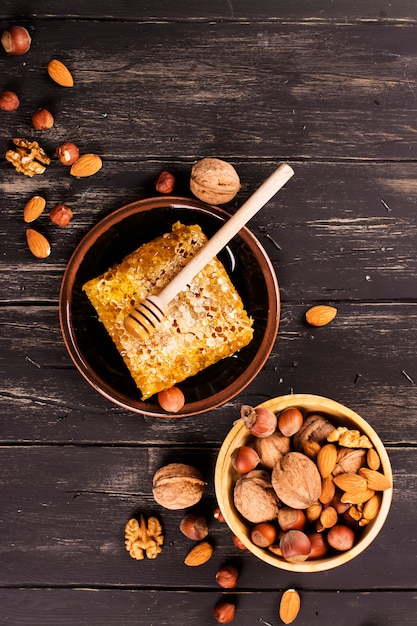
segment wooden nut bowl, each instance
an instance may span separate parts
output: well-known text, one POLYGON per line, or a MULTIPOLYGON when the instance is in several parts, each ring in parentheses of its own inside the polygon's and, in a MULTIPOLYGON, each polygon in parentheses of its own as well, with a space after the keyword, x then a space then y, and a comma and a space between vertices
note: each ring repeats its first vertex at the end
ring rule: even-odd
MULTIPOLYGON (((218 504, 227 524, 231 530, 253 554, 263 561, 277 568, 294 572, 317 572, 332 569, 347 563, 365 550, 375 539, 383 526, 389 512, 392 499, 392 488, 382 492, 381 506, 377 515, 368 525, 363 528, 361 536, 352 548, 346 552, 332 553, 325 557, 298 563, 291 563, 265 549, 258 547, 252 543, 250 536, 251 524, 242 518, 234 506, 233 497, 234 484, 239 475, 232 466, 231 459, 232 452, 237 448, 250 442, 253 438, 240 420, 235 424, 226 437, 219 452, 215 470, 215 488, 218 504)), ((328 398, 305 394, 292 394, 272 399, 261 404, 260 407, 267 408, 276 413, 293 406, 297 407, 304 413, 320 413, 327 417, 337 426, 346 426, 350 429, 358 429, 370 439, 381 460, 381 471, 392 481, 392 473, 390 461, 384 446, 377 434, 365 420, 352 410, 328 398)))

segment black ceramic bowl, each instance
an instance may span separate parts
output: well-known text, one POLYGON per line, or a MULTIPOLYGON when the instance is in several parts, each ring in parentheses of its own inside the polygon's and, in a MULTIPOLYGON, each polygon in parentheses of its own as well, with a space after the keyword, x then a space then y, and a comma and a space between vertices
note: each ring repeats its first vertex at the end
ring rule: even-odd
MULTIPOLYGON (((77 247, 67 266, 61 286, 59 311, 62 333, 68 351, 77 368, 90 384, 105 397, 128 410, 156 417, 166 417, 166 413, 159 405, 156 397, 144 401, 120 355, 82 289, 84 283, 105 271, 141 245, 171 230, 173 224, 178 221, 188 225, 199 224, 209 239, 231 216, 222 209, 205 204, 197 200, 175 197, 157 197, 132 203, 113 212, 92 228, 77 247)), ((280 303, 278 286, 273 267, 264 250, 246 226, 232 240, 218 256, 224 265, 248 312, 254 321, 254 336, 250 344, 231 357, 224 359, 178 385, 185 394, 186 404, 176 416, 183 417, 208 411, 235 397, 251 382, 263 366, 274 344, 278 328, 280 303)))

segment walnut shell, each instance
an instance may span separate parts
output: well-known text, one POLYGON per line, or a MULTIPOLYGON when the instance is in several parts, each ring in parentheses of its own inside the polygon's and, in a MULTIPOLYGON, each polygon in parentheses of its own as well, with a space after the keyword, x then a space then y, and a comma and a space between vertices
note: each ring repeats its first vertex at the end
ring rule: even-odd
POLYGON ((235 197, 240 188, 240 180, 236 171, 232 165, 222 160, 215 158, 204 158, 196 163, 192 166, 190 182, 190 188, 193 194, 202 201, 215 205, 227 203, 235 197))
POLYGON ((245 519, 255 524, 270 521, 277 519, 279 502, 276 494, 271 484, 268 472, 261 470, 254 470, 244 475, 237 480, 234 489, 234 501, 236 508, 245 519))
POLYGON ((300 429, 294 436, 293 443, 295 450, 299 451, 303 450, 304 443, 311 442, 316 442, 320 444, 327 442, 327 436, 336 429, 324 416, 316 414, 310 414, 304 421, 300 429))
POLYGON ((260 459, 260 463, 271 471, 282 456, 290 451, 290 438, 283 435, 277 431, 273 433, 273 434, 263 438, 256 438, 254 444, 255 449, 260 459))
POLYGON ((201 473, 195 468, 189 465, 178 463, 172 463, 160 468, 155 474, 153 478, 153 495, 156 502, 167 509, 176 510, 187 508, 192 506, 199 502, 203 494, 206 484, 203 480, 201 473))
POLYGON ((338 452, 336 464, 332 472, 333 476, 336 476, 343 473, 351 473, 356 474, 360 468, 366 464, 366 450, 362 448, 341 448, 338 452))
POLYGON ((272 471, 271 483, 280 500, 285 504, 295 509, 306 509, 312 504, 318 501, 321 493, 321 476, 315 463, 304 454, 297 452, 290 452, 281 458, 272 471))

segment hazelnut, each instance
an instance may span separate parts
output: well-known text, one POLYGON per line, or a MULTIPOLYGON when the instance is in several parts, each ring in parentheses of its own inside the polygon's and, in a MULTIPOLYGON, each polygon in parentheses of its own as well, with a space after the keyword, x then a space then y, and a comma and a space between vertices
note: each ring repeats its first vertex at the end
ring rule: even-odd
POLYGON ((254 544, 260 547, 264 548, 274 544, 277 534, 276 528, 273 524, 266 522, 260 523, 254 526, 251 532, 251 539, 254 544))
POLYGON ((190 188, 193 194, 199 199, 212 204, 223 204, 228 202, 234 198, 240 188, 240 180, 236 171, 232 165, 222 160, 215 158, 204 158, 196 163, 192 166, 190 182, 190 188))
POLYGON ((291 407, 284 410, 279 414, 278 419, 278 428, 282 434, 289 437, 295 434, 301 427, 303 423, 303 416, 300 410, 294 407, 291 407))
POLYGON ((355 540, 355 534, 353 530, 347 526, 340 524, 338 524, 329 529, 327 536, 327 540, 330 546, 336 550, 340 551, 344 551, 348 550, 352 548, 355 540))
POLYGON ((188 538, 192 540, 199 541, 205 538, 208 534, 208 527, 207 522, 204 516, 192 513, 189 513, 181 520, 180 525, 180 529, 183 534, 188 538))
POLYGON ((68 225, 71 220, 73 216, 72 210, 67 206, 63 204, 57 204, 50 212, 50 218, 52 222, 59 226, 64 227, 68 225))
POLYGON ((56 153, 59 160, 63 165, 69 166, 75 163, 79 157, 79 150, 77 146, 73 143, 69 142, 65 142, 56 148, 56 153))
POLYGON ((298 530, 290 530, 283 534, 280 540, 279 546, 282 552, 283 557, 289 562, 296 563, 305 561, 308 557, 311 551, 311 542, 307 535, 303 532, 298 530))
POLYGON ((311 543, 311 551, 309 555, 309 559, 321 558, 327 554, 329 547, 326 540, 325 533, 321 532, 314 532, 307 535, 311 543))
POLYGON ((232 535, 232 539, 234 546, 241 550, 247 550, 247 548, 245 545, 237 535, 233 534, 232 535))
POLYGON ((27 29, 21 26, 12 26, 3 32, 1 39, 1 42, 6 52, 11 55, 21 55, 25 53, 29 50, 31 43, 31 38, 27 29))
POLYGON ((224 523, 225 521, 224 517, 219 507, 218 506, 214 509, 213 513, 213 517, 219 521, 219 522, 224 523))
POLYGON ((173 463, 160 468, 155 474, 153 478, 153 495, 156 502, 167 509, 176 510, 187 508, 199 502, 202 497, 206 484, 203 480, 200 472, 195 468, 189 465, 180 463, 173 463))
POLYGON ((33 127, 37 130, 43 130, 50 129, 54 124, 54 119, 52 114, 46 109, 41 108, 33 113, 32 118, 32 123, 33 127))
POLYGON ((278 522, 282 530, 285 531, 292 529, 303 530, 306 524, 306 516, 304 512, 300 509, 296 509, 286 506, 282 506, 278 512, 278 522))
POLYGON ((0 94, 0 109, 7 111, 12 111, 17 109, 20 105, 20 101, 18 97, 14 92, 10 91, 5 91, 0 94))
POLYGON ((243 474, 248 472, 254 469, 259 463, 260 459, 256 451, 252 447, 248 446, 241 446, 235 449, 232 454, 231 457, 232 464, 236 471, 243 474))
POLYGON ((175 177, 171 173, 167 171, 162 171, 159 175, 155 183, 155 188, 158 193, 169 194, 172 192, 175 186, 175 177))
POLYGON ((238 579, 238 571, 235 566, 228 565, 221 568, 216 574, 216 582, 223 588, 230 589, 236 587, 238 579))
POLYGON ((277 424, 277 417, 273 412, 268 409, 258 407, 257 409, 247 405, 243 405, 240 412, 241 418, 249 432, 256 437, 267 437, 276 431, 277 424))
POLYGON ((185 403, 184 393, 177 387, 173 386, 174 387, 169 388, 158 393, 158 402, 163 409, 169 413, 176 413, 182 409, 185 403))
POLYGON ((213 613, 214 617, 218 623, 223 624, 227 624, 233 621, 235 614, 235 605, 229 602, 224 601, 220 601, 214 606, 213 613))

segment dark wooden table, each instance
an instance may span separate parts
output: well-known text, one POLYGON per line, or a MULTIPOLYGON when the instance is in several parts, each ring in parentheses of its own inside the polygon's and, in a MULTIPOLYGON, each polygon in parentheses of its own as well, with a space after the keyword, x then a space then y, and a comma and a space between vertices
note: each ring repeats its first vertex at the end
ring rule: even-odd
POLYGON ((25 56, 0 55, 0 90, 11 89, 19 93, 21 105, 15 113, 1 113, 1 274, 0 623, 15 626, 211 625, 213 607, 224 593, 215 582, 215 573, 224 562, 236 563, 240 571, 239 586, 231 593, 237 604, 236 625, 279 624, 278 607, 282 591, 293 586, 301 592, 302 606, 297 625, 401 626, 417 624, 416 507, 417 422, 416 359, 417 310, 416 215, 417 6, 415 0, 311 1, 147 2, 1 0, 0 30, 14 23, 28 27, 34 41, 25 56), (59 287, 66 264, 79 241, 98 220, 126 203, 155 195, 154 179, 165 168, 177 175, 177 195, 190 196, 188 182, 191 164, 206 155, 231 161, 241 175, 242 191, 225 208, 232 213, 282 160, 291 163, 297 176, 250 224, 271 257, 279 280, 282 302, 280 330, 273 350, 259 377, 234 401, 207 414, 181 420, 163 420, 126 412, 97 394, 75 369, 62 341, 58 318, 59 287), (351 407, 371 423, 386 445, 394 471, 394 499, 387 522, 374 544, 353 562, 330 572, 294 575, 274 568, 235 548, 229 529, 211 516, 215 505, 213 473, 217 452, 242 403, 254 404, 292 391, 324 395, 351 407), (215 556, 198 570, 182 564, 190 545, 177 529, 183 512, 168 512, 154 503, 151 491, 152 474, 163 464, 180 460, 196 465, 209 483, 200 508, 209 518, 215 556), (37 139, 52 156, 57 145, 67 139, 103 157, 103 169, 91 179, 73 179, 55 157, 44 175, 26 178, 3 159, 13 137, 37 139), (66 202, 75 212, 69 227, 59 229, 44 213, 36 226, 51 239, 52 253, 46 260, 35 259, 27 249, 22 210, 33 194, 45 195, 49 207, 66 202), (163 522, 167 544, 157 560, 135 561, 125 552, 123 532, 125 522, 139 511, 157 514, 163 522), (45 69, 52 57, 62 60, 73 71, 75 86, 67 91, 50 82, 45 69), (332 304, 339 312, 328 327, 313 329, 304 322, 305 311, 314 304, 332 304), (56 116, 50 131, 33 131, 30 114, 42 105, 56 116))

